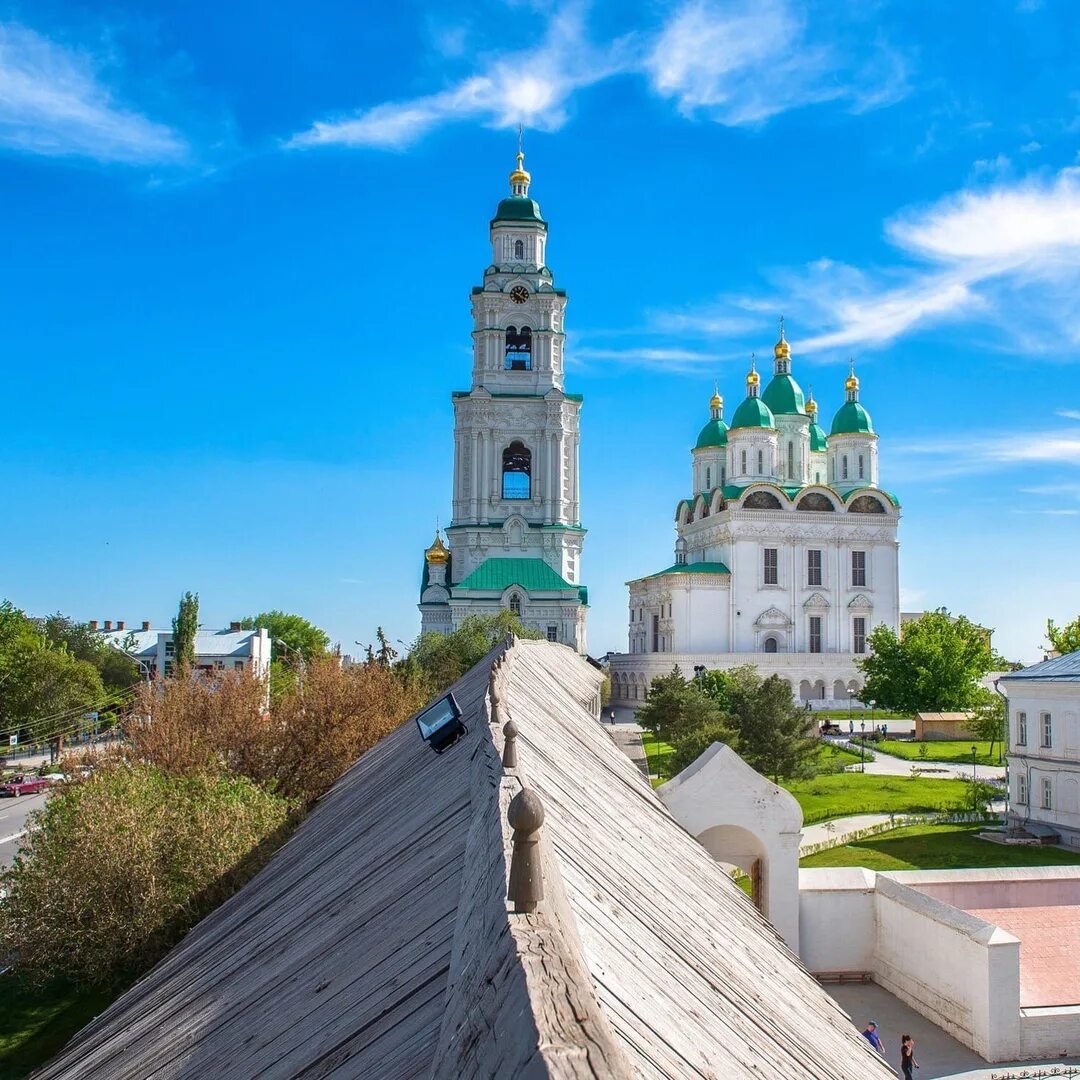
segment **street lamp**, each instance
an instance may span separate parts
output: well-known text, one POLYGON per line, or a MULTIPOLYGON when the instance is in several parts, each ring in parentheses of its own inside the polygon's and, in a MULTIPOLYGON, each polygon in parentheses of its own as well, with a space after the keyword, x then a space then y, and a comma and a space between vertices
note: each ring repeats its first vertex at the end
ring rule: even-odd
POLYGON ((860 721, 860 771, 864 773, 865 771, 865 718, 860 721))
POLYGON ((973 744, 971 748, 973 773, 972 777, 973 787, 973 812, 978 813, 978 796, 976 778, 976 768, 977 746, 973 744))

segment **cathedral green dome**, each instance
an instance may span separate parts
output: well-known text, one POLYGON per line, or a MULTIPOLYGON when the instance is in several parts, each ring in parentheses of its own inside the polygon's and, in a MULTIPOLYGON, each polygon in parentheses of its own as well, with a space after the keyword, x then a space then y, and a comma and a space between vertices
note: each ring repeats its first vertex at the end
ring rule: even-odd
POLYGON ((827 440, 826 435, 822 427, 814 421, 809 426, 809 443, 811 452, 818 452, 827 450, 827 440))
POLYGON ((737 409, 732 419, 731 428, 775 428, 773 413, 760 397, 748 396, 737 409))
POLYGON ((694 448, 699 449, 713 447, 722 447, 727 445, 728 425, 721 419, 716 418, 709 420, 701 430, 694 448))
POLYGON ((874 434, 869 414, 859 402, 849 400, 844 403, 835 415, 831 428, 830 435, 854 433, 861 434, 874 434))
POLYGON ((784 373, 777 373, 772 379, 762 394, 762 399, 769 408, 773 414, 802 414, 806 412, 803 393, 798 384, 790 374, 784 373))
POLYGON ((508 221, 534 222, 546 225, 538 203, 534 200, 525 196, 512 196, 503 199, 499 202, 493 222, 508 221))

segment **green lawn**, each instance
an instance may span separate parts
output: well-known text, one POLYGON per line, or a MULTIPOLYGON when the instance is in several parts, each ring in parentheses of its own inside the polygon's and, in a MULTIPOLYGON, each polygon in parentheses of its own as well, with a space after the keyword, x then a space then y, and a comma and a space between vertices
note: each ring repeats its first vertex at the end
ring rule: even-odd
POLYGON ((815 718, 828 719, 837 721, 851 719, 855 720, 856 728, 860 719, 865 720, 868 728, 875 724, 879 725, 883 722, 890 721, 910 721, 912 726, 914 726, 913 718, 908 714, 876 710, 872 713, 868 710, 860 710, 835 709, 833 710, 816 710, 812 713, 815 718))
POLYGON ((971 764, 971 746, 977 747, 977 764, 996 766, 1003 763, 1004 753, 1000 743, 995 743, 993 755, 991 757, 989 741, 972 740, 954 741, 937 741, 933 740, 924 742, 902 741, 888 739, 873 744, 875 748, 898 757, 917 763, 921 761, 971 764), (925 756, 920 752, 923 747, 927 748, 925 756))
POLYGON ((805 825, 835 817, 875 813, 905 813, 953 811, 970 808, 971 789, 964 781, 956 779, 916 778, 846 772, 782 783, 796 797, 803 810, 805 825))
MULTIPOLYGON (((1001 845, 977 838, 979 826, 945 824, 911 826, 893 830, 816 853, 801 860, 801 867, 862 866, 876 871, 1056 865, 1080 863, 1080 856, 1053 848, 1001 845)), ((941 785, 949 781, 932 781, 941 785)))
POLYGON ((55 984, 42 990, 29 990, 10 973, 0 976, 0 1053, 0 1080, 18 1080, 52 1057, 72 1035, 102 1011, 118 994, 119 990, 79 990, 65 984, 55 984))

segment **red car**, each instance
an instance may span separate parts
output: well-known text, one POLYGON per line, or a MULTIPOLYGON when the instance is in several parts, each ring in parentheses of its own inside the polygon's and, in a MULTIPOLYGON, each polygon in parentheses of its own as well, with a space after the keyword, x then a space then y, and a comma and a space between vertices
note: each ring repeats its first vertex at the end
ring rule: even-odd
POLYGON ((49 785, 45 778, 31 775, 17 775, 0 785, 0 797, 11 797, 38 793, 46 790, 49 785))

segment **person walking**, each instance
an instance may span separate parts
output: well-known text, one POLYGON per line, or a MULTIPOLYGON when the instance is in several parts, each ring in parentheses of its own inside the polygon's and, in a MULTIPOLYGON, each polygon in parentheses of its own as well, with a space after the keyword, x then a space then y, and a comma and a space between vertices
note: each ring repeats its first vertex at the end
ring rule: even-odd
POLYGON ((901 1069, 904 1080, 913 1080, 913 1069, 919 1068, 919 1064, 914 1057, 914 1050, 915 1040, 908 1034, 903 1034, 901 1044, 901 1069))
POLYGON ((877 1026, 875 1021, 871 1020, 867 1023, 866 1029, 862 1032, 862 1036, 866 1039, 875 1050, 884 1057, 885 1053, 882 1041, 877 1032, 877 1026))

